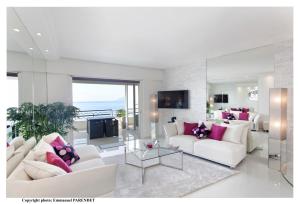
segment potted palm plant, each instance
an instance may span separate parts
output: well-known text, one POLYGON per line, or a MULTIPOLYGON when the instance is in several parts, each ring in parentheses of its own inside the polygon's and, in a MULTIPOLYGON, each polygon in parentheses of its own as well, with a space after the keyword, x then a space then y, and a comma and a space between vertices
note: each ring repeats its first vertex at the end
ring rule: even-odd
POLYGON ((70 129, 75 129, 73 125, 73 120, 78 114, 79 109, 73 106, 66 105, 60 102, 57 102, 45 105, 43 104, 35 105, 31 103, 23 103, 20 107, 16 108, 17 107, 8 108, 7 113, 7 120, 13 121, 14 127, 16 131, 22 135, 25 139, 35 136, 38 142, 42 136, 55 132, 57 132, 63 136, 67 134, 70 129))

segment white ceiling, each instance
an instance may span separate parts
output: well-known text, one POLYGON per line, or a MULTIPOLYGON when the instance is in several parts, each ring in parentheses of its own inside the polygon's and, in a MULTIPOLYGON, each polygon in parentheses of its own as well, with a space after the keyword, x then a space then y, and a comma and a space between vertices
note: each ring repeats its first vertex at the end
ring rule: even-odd
MULTIPOLYGON (((282 40, 292 38, 292 8, 215 8, 195 7, 193 8, 15 8, 16 12, 32 36, 35 42, 41 51, 47 49, 50 53, 43 53, 47 59, 71 58, 153 68, 169 68, 182 65, 207 57, 208 58, 273 43, 282 40), (36 36, 37 32, 43 33, 41 37, 36 36)), ((13 49, 13 43, 8 43, 8 50, 13 49)))

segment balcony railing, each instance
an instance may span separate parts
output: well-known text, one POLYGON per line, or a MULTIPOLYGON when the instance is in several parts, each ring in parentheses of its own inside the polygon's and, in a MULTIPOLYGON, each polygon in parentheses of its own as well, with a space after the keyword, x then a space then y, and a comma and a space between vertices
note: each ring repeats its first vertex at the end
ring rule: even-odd
MULTIPOLYGON (((91 110, 79 111, 78 118, 80 119, 96 117, 117 117, 118 110, 109 109, 105 109, 103 110, 91 110)), ((128 108, 128 113, 127 111, 128 117, 133 117, 134 111, 133 113, 133 108, 129 109, 128 108)), ((136 110, 135 114, 138 115, 139 115, 139 112, 137 107, 136 110)))

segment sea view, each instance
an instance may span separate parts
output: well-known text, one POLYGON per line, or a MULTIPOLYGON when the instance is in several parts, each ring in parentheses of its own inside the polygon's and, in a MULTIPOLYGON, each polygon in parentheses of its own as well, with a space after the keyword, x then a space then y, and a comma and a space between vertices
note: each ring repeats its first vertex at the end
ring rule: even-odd
POLYGON ((98 101, 80 102, 73 102, 73 105, 78 108, 82 111, 89 110, 100 110, 111 109, 116 110, 121 109, 125 109, 125 101, 123 100, 117 100, 115 101, 98 101))

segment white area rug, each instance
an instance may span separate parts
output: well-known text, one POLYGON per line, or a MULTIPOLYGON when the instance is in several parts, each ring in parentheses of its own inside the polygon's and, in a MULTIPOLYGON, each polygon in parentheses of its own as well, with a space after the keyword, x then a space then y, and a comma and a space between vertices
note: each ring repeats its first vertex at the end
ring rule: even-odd
MULTIPOLYGON (((124 163, 124 155, 103 158, 104 162, 108 164, 113 163, 119 163, 117 174, 117 178, 116 189, 114 193, 114 197, 181 197, 206 186, 217 182, 240 172, 199 158, 184 154, 183 161, 183 171, 167 167, 161 165, 157 165, 152 167, 146 168, 145 173, 145 180, 143 185, 141 181, 141 169, 124 163)), ((163 163, 180 167, 180 156, 176 155, 171 155, 161 159, 163 163)), ((134 162, 135 157, 133 156, 128 157, 128 161, 134 162)))

